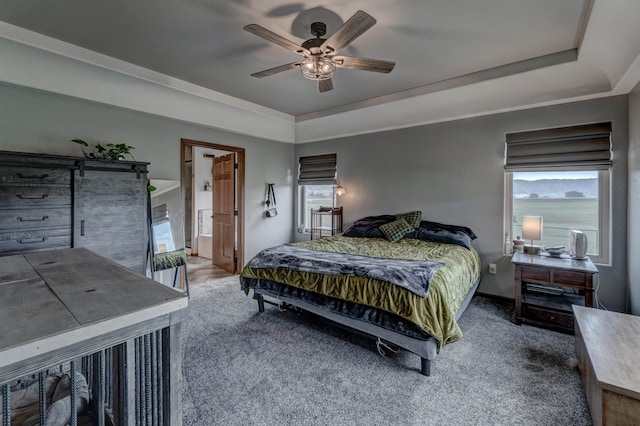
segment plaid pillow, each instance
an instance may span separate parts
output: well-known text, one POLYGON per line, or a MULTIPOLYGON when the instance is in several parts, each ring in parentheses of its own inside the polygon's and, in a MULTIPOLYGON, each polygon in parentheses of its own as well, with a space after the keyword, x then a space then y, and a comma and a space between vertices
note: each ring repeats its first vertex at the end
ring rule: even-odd
POLYGON ((401 219, 405 219, 407 223, 413 227, 414 229, 419 227, 420 226, 421 218, 421 211, 413 211, 407 213, 397 214, 395 218, 397 220, 401 219))
POLYGON ((384 234, 389 241, 393 242, 397 242, 401 240, 407 233, 414 231, 414 228, 403 218, 387 224, 382 225, 379 227, 380 231, 384 234))

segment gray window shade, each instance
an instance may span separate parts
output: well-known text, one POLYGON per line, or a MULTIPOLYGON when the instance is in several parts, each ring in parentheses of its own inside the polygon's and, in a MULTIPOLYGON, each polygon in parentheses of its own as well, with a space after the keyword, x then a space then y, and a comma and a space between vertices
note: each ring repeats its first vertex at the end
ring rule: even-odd
POLYGON ((168 208, 167 207, 166 203, 165 203, 152 208, 152 222, 155 224, 163 223, 169 220, 168 208))
POLYGON ((337 155, 335 154, 329 154, 301 157, 299 160, 298 183, 301 184, 325 184, 327 185, 336 183, 337 175, 337 155))
POLYGON ((507 134, 506 139, 506 150, 505 169, 509 171, 532 169, 550 168, 604 170, 611 166, 611 146, 610 137, 612 128, 610 122, 593 124, 507 134))

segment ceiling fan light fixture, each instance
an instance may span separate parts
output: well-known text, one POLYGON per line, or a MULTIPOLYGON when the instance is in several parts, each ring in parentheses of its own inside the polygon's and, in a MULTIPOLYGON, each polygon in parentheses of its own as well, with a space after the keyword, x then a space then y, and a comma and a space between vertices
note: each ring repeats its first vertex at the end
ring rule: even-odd
POLYGON ((359 10, 346 21, 328 38, 322 38, 326 33, 326 24, 319 21, 311 22, 311 34, 315 37, 298 44, 267 29, 257 24, 249 24, 242 28, 247 31, 268 41, 304 57, 299 61, 293 62, 251 74, 252 77, 260 78, 269 76, 299 67, 304 78, 316 81, 318 91, 322 93, 333 90, 333 78, 336 68, 342 68, 383 73, 390 73, 395 66, 395 62, 356 57, 342 56, 335 56, 338 52, 346 47, 375 24, 376 20, 365 12, 359 10))
POLYGON ((333 78, 336 66, 330 58, 319 56, 311 56, 304 59, 301 64, 300 67, 302 73, 305 78, 318 81, 319 80, 325 80, 333 78))

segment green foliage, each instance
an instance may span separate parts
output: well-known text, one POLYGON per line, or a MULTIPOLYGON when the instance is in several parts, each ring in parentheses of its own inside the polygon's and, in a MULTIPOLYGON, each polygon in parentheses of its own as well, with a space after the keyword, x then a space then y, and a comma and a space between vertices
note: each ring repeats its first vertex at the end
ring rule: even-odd
POLYGON ((136 161, 131 152, 135 147, 124 144, 116 144, 110 143, 105 146, 98 143, 94 147, 93 151, 87 152, 84 147, 89 147, 89 144, 83 140, 79 139, 72 139, 71 141, 80 145, 84 156, 88 158, 115 160, 125 160, 128 155, 131 159, 136 161))
POLYGON ((186 265, 186 255, 185 250, 182 249, 171 252, 159 253, 154 255, 154 265, 155 271, 159 271, 167 269, 176 268, 180 266, 186 265))

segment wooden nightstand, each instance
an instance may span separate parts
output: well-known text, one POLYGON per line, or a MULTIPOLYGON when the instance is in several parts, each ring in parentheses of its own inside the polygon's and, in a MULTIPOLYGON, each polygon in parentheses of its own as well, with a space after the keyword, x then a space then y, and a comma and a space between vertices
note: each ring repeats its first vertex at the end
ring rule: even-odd
POLYGON ((532 255, 521 253, 515 253, 512 258, 512 262, 515 266, 515 321, 519 324, 524 323, 573 334, 574 330, 574 316, 572 310, 572 305, 593 307, 593 289, 594 277, 599 271, 589 259, 581 260, 575 260, 566 255, 559 257, 553 257, 546 255, 532 255))

